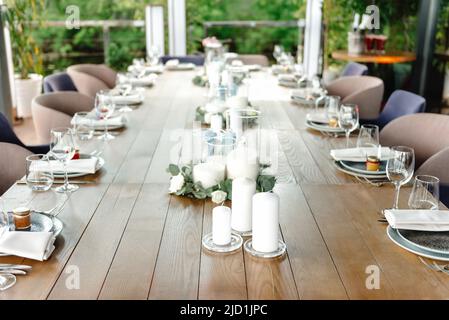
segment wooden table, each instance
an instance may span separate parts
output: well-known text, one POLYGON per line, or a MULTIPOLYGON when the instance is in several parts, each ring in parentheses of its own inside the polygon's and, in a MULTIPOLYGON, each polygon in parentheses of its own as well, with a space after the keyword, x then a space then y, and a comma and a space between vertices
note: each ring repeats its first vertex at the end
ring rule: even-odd
MULTIPOLYGON (((1 257, 0 263, 24 263, 33 265, 33 271, 26 277, 19 277, 16 286, 0 294, 1 299, 375 299, 444 299, 449 297, 449 276, 426 269, 416 256, 399 248, 387 238, 385 225, 378 222, 378 210, 392 205, 393 189, 387 186, 378 188, 358 183, 350 177, 337 171, 329 158, 329 149, 345 145, 344 138, 330 138, 308 130, 304 127, 305 108, 278 101, 256 101, 265 116, 263 125, 279 143, 278 172, 279 183, 275 190, 281 196, 280 230, 289 252, 284 258, 272 260, 255 259, 242 251, 226 255, 212 254, 201 248, 201 236, 211 231, 211 202, 181 198, 167 194, 169 176, 165 170, 171 158, 184 154, 180 147, 188 144, 195 107, 204 102, 205 89, 192 86, 193 72, 167 72, 160 77, 155 87, 146 91, 146 103, 129 115, 129 127, 105 146, 103 155, 107 165, 95 178, 96 184, 84 185, 68 199, 59 217, 66 226, 56 243, 56 249, 49 261, 41 262, 14 257, 1 257), (373 265, 380 270, 380 290, 366 289, 367 268, 373 265), (79 275, 79 289, 73 289, 77 284, 76 275, 79 275)), ((14 186, 5 196, 31 199, 34 208, 51 207, 57 196, 53 192, 34 194, 25 186, 14 186)), ((405 206, 409 190, 401 192, 401 203, 405 206)))
POLYGON ((367 53, 363 53, 358 55, 354 55, 350 54, 346 51, 336 51, 332 53, 332 58, 337 60, 350 61, 362 63, 390 64, 401 63, 412 62, 416 60, 416 54, 411 52, 396 51, 394 52, 388 52, 384 54, 367 53))

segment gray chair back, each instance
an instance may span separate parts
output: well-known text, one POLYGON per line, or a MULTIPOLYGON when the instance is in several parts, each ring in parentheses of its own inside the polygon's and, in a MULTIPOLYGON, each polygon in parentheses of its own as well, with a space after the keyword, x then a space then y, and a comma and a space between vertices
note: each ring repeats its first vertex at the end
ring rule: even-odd
POLYGON ((16 180, 21 179, 25 175, 26 171, 26 157, 32 154, 30 151, 20 146, 13 144, 0 142, 0 196, 4 193, 14 184, 16 180))

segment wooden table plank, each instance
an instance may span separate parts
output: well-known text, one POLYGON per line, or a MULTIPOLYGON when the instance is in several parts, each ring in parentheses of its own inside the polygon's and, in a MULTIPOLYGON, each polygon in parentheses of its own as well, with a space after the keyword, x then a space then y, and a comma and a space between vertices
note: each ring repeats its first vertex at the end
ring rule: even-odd
POLYGON ((202 201, 176 197, 170 203, 157 262, 149 295, 149 299, 198 299, 198 294, 199 273, 200 267, 202 226, 204 202, 202 201))

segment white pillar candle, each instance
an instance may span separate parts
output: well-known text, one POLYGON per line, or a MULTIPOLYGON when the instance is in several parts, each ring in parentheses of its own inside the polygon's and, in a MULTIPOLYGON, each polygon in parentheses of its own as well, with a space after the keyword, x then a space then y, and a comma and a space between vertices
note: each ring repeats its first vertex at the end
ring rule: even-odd
POLYGON ((252 227, 252 202, 253 196, 256 191, 256 182, 252 179, 241 177, 233 180, 232 185, 232 213, 231 224, 233 229, 240 232, 246 232, 251 231, 252 227))
POLYGON ((229 96, 226 102, 226 103, 229 108, 246 108, 248 105, 248 97, 246 96, 231 96, 230 98, 229 96))
POLYGON ((211 129, 214 131, 219 131, 223 129, 223 117, 219 114, 215 114, 211 116, 211 129))
POLYGON ((225 167, 222 163, 216 162, 202 163, 198 164, 193 167, 193 179, 195 183, 200 182, 205 189, 209 188, 216 185, 224 180, 225 176, 225 167))
POLYGON ((238 148, 230 152, 227 158, 226 166, 227 172, 227 177, 230 179, 234 179, 240 177, 245 177, 256 181, 259 174, 259 161, 257 155, 257 153, 253 150, 243 146, 239 146, 238 148))
POLYGON ((212 229, 212 233, 213 243, 217 245, 228 245, 231 241, 231 208, 224 206, 218 206, 213 209, 212 216, 213 214, 212 229))
POLYGON ((234 132, 236 136, 236 140, 239 141, 242 136, 243 130, 243 120, 240 115, 240 113, 231 109, 229 114, 229 126, 232 132, 234 132))
POLYGON ((257 251, 266 253, 276 251, 279 246, 279 197, 274 193, 267 192, 265 193, 258 193, 253 196, 252 209, 252 246, 257 251))

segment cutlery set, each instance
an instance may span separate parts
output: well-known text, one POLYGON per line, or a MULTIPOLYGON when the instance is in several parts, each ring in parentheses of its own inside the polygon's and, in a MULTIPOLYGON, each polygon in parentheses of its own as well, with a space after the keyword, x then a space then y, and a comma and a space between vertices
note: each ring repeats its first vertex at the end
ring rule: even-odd
POLYGON ((16 275, 27 275, 27 271, 28 273, 32 268, 32 267, 28 265, 16 264, 0 264, 0 291, 3 291, 8 289, 15 285, 16 281, 16 275))

